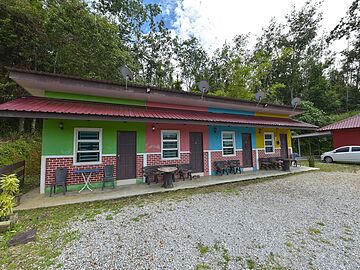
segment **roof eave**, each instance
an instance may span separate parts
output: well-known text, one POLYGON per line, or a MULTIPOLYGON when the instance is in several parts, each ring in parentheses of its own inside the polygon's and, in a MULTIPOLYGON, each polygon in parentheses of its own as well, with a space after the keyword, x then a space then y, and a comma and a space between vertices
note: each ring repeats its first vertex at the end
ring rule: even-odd
POLYGON ((133 122, 158 123, 170 123, 185 124, 208 125, 231 126, 253 127, 264 128, 285 128, 305 130, 316 130, 317 126, 304 126, 304 127, 288 125, 267 125, 239 123, 232 123, 209 121, 184 120, 178 119, 165 119, 134 117, 122 117, 116 116, 80 114, 58 113, 31 112, 17 111, 7 111, 3 110, 5 111, 0 111, 0 117, 7 118, 34 118, 43 119, 76 120, 97 120, 106 121, 129 122, 133 122))
POLYGON ((32 71, 13 68, 7 68, 10 72, 10 78, 15 81, 32 95, 37 96, 44 96, 44 90, 72 93, 76 92, 80 94, 97 95, 101 92, 101 96, 113 97, 144 100, 152 102, 157 102, 173 104, 180 104, 192 106, 206 107, 225 108, 229 109, 255 111, 260 113, 281 114, 294 116, 304 112, 300 109, 294 109, 289 106, 261 103, 230 98, 207 95, 203 97, 197 93, 173 90, 150 86, 149 87, 132 84, 126 86, 119 82, 92 79, 63 75, 32 71), (151 88, 150 93, 147 93, 147 88, 151 88))

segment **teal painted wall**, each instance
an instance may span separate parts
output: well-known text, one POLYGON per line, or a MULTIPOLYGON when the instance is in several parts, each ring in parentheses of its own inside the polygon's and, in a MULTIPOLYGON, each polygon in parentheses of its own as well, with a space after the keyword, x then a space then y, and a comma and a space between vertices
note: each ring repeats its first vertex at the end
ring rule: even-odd
POLYGON ((71 120, 65 120, 45 119, 43 122, 43 132, 42 155, 73 155, 74 133, 74 128, 102 128, 102 142, 103 154, 116 154, 117 138, 117 131, 137 131, 137 153, 144 153, 145 149, 145 123, 131 123, 104 121, 93 121, 71 120), (61 121, 64 125, 64 129, 62 130, 58 127, 61 121))
POLYGON ((221 135, 222 131, 234 131, 235 133, 235 139, 236 149, 241 149, 242 147, 242 133, 251 133, 252 137, 252 146, 254 150, 256 147, 256 130, 255 128, 245 127, 238 127, 216 126, 209 126, 208 131, 209 129, 209 149, 212 150, 222 150, 222 140, 221 135), (216 128, 216 133, 215 131, 216 128))
POLYGON ((248 111, 236 110, 227 109, 215 108, 208 108, 208 110, 209 112, 218 113, 235 114, 240 115, 255 115, 255 112, 248 111))

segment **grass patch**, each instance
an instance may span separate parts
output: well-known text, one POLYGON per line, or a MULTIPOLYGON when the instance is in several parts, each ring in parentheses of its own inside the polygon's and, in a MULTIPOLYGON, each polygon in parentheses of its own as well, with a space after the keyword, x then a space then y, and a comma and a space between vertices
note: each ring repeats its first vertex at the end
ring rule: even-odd
POLYGON ((112 214, 108 214, 105 219, 106 220, 113 220, 113 218, 112 214))
POLYGON ((319 229, 315 228, 309 228, 308 231, 308 233, 312 235, 316 235, 321 234, 321 231, 319 229))
POLYGON ((235 259, 236 262, 242 262, 243 261, 243 257, 241 256, 236 256, 235 259))
POLYGON ((134 218, 131 219, 135 222, 138 222, 144 218, 149 216, 149 214, 144 213, 146 214, 141 214, 134 218))
POLYGON ((290 248, 294 247, 293 246, 293 243, 289 242, 285 242, 284 244, 286 244, 284 245, 290 248))
POLYGON ((228 266, 231 259, 230 254, 229 256, 228 251, 224 246, 223 249, 222 255, 223 261, 223 269, 228 269, 228 266))
POLYGON ((246 259, 246 264, 247 268, 251 269, 255 269, 256 265, 256 261, 255 261, 251 259, 246 259))
POLYGON ((340 236, 339 238, 343 241, 348 242, 350 242, 354 241, 353 238, 349 237, 340 236))
POLYGON ((195 267, 195 270, 199 270, 210 269, 210 266, 209 265, 204 263, 199 263, 201 264, 197 264, 195 267))
MULTIPOLYGON (((360 172, 360 164, 353 164, 333 163, 329 163, 331 164, 321 162, 319 161, 315 161, 315 167, 319 168, 321 172, 341 172, 356 173, 360 172)), ((309 166, 308 161, 300 161, 300 164, 303 166, 309 166)))
POLYGON ((208 253, 210 249, 209 248, 209 247, 201 243, 198 243, 197 246, 197 248, 201 256, 203 256, 207 253, 208 253))
POLYGON ((324 226, 326 225, 322 222, 317 222, 316 224, 320 226, 324 226))

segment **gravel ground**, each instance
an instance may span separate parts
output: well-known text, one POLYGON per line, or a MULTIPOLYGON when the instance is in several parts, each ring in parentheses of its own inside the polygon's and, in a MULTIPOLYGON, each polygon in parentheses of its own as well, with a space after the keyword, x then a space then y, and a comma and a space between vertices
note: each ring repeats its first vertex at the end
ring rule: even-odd
POLYGON ((314 172, 243 186, 233 193, 216 193, 192 196, 180 201, 153 202, 142 207, 127 207, 117 214, 103 213, 99 215, 92 221, 78 221, 71 224, 67 230, 79 233, 79 238, 70 243, 56 261, 62 265, 62 269, 223 269, 356 269, 360 269, 360 175, 351 173, 332 173, 314 172))

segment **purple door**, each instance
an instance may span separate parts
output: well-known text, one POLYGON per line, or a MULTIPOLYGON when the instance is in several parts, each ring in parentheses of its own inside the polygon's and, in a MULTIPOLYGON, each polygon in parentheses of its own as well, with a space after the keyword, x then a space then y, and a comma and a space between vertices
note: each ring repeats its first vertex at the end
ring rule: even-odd
POLYGON ((203 140, 202 133, 200 132, 190 132, 189 136, 190 142, 190 163, 192 167, 192 170, 194 173, 203 172, 203 140))
POLYGON ((252 167, 253 165, 252 153, 252 149, 251 134, 249 133, 243 133, 242 136, 242 151, 243 163, 243 167, 252 167))
POLYGON ((287 134, 280 134, 280 138, 281 150, 281 157, 284 158, 288 158, 288 147, 287 138, 287 134))
POLYGON ((136 131, 118 131, 117 136, 117 164, 116 175, 118 180, 125 179, 129 179, 136 178, 136 131))

